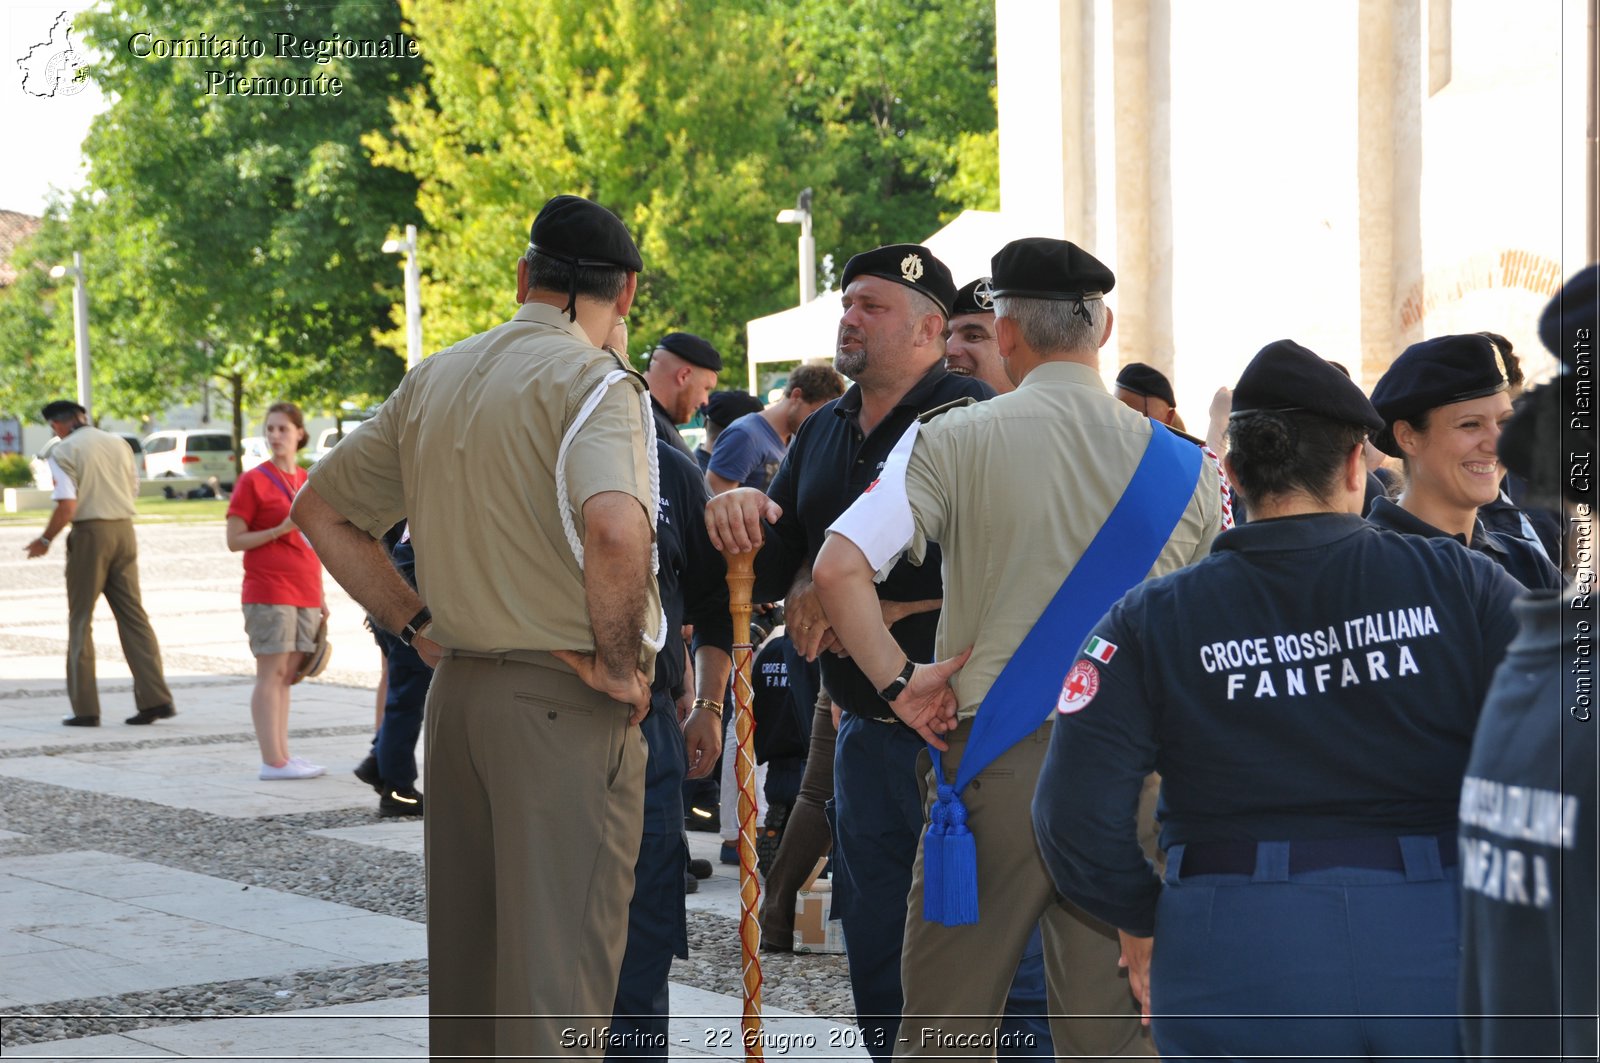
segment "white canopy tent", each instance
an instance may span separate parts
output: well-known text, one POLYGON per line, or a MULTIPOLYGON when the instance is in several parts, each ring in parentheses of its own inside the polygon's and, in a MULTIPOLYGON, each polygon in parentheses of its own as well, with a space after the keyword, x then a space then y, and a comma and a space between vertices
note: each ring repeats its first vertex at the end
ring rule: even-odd
MULTIPOLYGON (((749 390, 756 395, 758 365, 833 357, 841 311, 838 291, 828 291, 807 304, 747 322, 749 390)), ((957 286, 989 273, 991 256, 1010 240, 1040 233, 1028 231, 1026 225, 1011 217, 997 212, 967 210, 922 243, 950 268, 957 286)))

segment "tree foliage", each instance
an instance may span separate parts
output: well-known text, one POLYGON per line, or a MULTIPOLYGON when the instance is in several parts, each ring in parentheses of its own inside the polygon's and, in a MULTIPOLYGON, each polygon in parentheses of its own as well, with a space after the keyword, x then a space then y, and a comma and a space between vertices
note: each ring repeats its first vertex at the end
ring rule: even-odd
POLYGON ((602 0, 582 6, 555 0, 416 0, 406 8, 429 64, 428 79, 395 108, 392 132, 371 138, 378 160, 416 175, 421 213, 428 224, 424 302, 430 347, 440 346, 507 318, 512 305, 514 269, 531 218, 545 198, 565 191, 588 195, 619 213, 636 237, 646 264, 631 325, 642 342, 678 328, 705 335, 729 357, 728 376, 737 377, 743 358, 745 321, 793 305, 796 230, 773 222, 804 187, 813 187, 817 249, 837 260, 883 242, 921 239, 962 206, 983 206, 955 178, 993 167, 993 11, 987 2, 800 0, 778 5, 749 0, 602 0))
MULTIPOLYGON (((993 0, 591 0, 405 0, 404 17, 427 62, 286 59, 136 58, 126 44, 138 29, 169 37, 270 39, 281 31, 307 38, 379 38, 403 25, 395 0, 108 0, 102 12, 79 17, 75 32, 101 57, 92 70, 112 102, 88 136, 89 190, 61 205, 19 261, 57 262, 82 249, 90 279, 97 412, 138 417, 193 398, 204 380, 254 406, 282 395, 315 407, 385 395, 404 367, 399 258, 380 252, 382 240, 410 220, 421 223, 425 344, 435 350, 509 317, 527 226, 545 198, 565 191, 588 195, 616 211, 633 231, 646 261, 632 323, 636 349, 672 329, 704 334, 725 353, 728 379, 741 379, 746 320, 794 305, 796 229, 773 220, 810 186, 818 256, 833 255, 835 276, 849 255, 881 243, 922 239, 962 208, 996 206, 993 0), (344 95, 291 98, 206 93, 204 76, 212 68, 253 76, 339 75, 344 95)), ((0 342, 23 356, 0 363, 0 404, 26 408, 41 394, 72 391, 71 293, 32 267, 0 299, 0 342)))
MULTIPOLYGON (((243 0, 110 0, 105 9, 77 17, 74 31, 97 58, 92 72, 112 103, 94 122, 85 144, 89 186, 48 230, 83 251, 90 280, 96 411, 137 417, 195 397, 203 384, 217 382, 254 404, 280 395, 325 408, 338 398, 386 395, 403 369, 403 361, 374 341, 399 293, 398 259, 380 251, 385 236, 414 216, 415 182, 410 176, 372 164, 359 139, 387 121, 388 102, 419 79, 421 61, 276 56, 275 34, 292 33, 303 39, 375 39, 400 28, 398 4, 365 0, 273 4, 243 0), (262 58, 138 57, 127 43, 138 30, 163 38, 242 38, 266 43, 262 58), (338 76, 342 94, 287 96, 208 91, 208 70, 272 78, 338 76)), ((0 327, 8 338, 27 325, 24 292, 7 292, 0 327)))

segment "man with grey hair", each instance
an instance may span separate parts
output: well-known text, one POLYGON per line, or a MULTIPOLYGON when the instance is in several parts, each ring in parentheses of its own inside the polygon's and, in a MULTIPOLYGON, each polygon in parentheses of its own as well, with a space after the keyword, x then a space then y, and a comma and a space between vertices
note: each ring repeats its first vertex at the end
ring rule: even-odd
POLYGON ((1034 923, 1042 922, 1055 1053, 1069 1058, 1146 1054, 1136 1004, 1116 972, 1120 945, 1115 931, 1058 898, 1034 839, 1029 810, 1055 714, 1083 709, 1093 692, 1063 686, 1063 674, 1091 625, 1130 585, 1191 563, 1207 553, 1221 519, 1216 473, 1193 447, 1109 396, 1098 372, 1098 349, 1109 339, 1112 316, 1102 297, 1115 283, 1111 271, 1078 247, 1056 239, 1011 242, 992 259, 997 338, 1015 392, 922 419, 898 442, 876 485, 834 523, 813 567, 816 591, 840 645, 901 720, 920 731, 932 747, 930 827, 919 852, 906 925, 903 972, 907 1021, 896 1057, 968 1055, 974 1046, 994 1046, 1007 983, 1034 923), (891 639, 872 607, 874 575, 888 566, 925 559, 931 542, 941 545, 945 604, 933 664, 907 653, 891 639))

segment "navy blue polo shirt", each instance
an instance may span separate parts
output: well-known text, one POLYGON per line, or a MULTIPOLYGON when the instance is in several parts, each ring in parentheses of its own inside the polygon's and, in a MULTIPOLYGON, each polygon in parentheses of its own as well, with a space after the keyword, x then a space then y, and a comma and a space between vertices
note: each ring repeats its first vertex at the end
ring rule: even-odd
POLYGON ((1033 806, 1041 852, 1059 890, 1094 916, 1134 934, 1150 934, 1160 885, 1137 840, 1136 805, 1145 777, 1161 773, 1161 847, 1217 841, 1287 841, 1449 833, 1455 829, 1462 776, 1491 675, 1516 631, 1511 605, 1521 589, 1501 568, 1450 541, 1389 534, 1353 515, 1327 513, 1255 522, 1218 535, 1210 555, 1192 567, 1136 586, 1102 618, 1076 659, 1062 661, 1066 679, 1033 806))
MULTIPOLYGON (((978 379, 947 373, 942 362, 933 366, 870 433, 863 433, 860 423, 862 397, 859 385, 852 385, 842 397, 823 406, 803 423, 767 491, 783 510, 778 523, 766 528, 766 541, 756 558, 755 600, 776 601, 787 594, 799 569, 813 562, 825 539, 827 529, 877 477, 892 447, 920 414, 963 398, 988 399, 996 393, 978 379)), ((821 657, 822 682, 837 703, 854 714, 891 719, 894 714, 853 660, 825 652, 821 657)), ((942 598, 941 557, 932 543, 921 566, 902 560, 876 588, 880 600, 907 602, 942 598)), ((934 611, 905 617, 890 630, 912 661, 932 661, 939 613, 934 611)))
POLYGON ((1449 538, 1492 559, 1529 590, 1560 590, 1565 584, 1557 567, 1531 543, 1518 537, 1487 529, 1481 519, 1476 521, 1470 543, 1458 535, 1452 535, 1420 519, 1386 497, 1375 500, 1366 515, 1367 520, 1391 531, 1433 538, 1449 538))
POLYGON ((662 650, 658 653, 652 690, 676 698, 682 691, 685 655, 681 629, 684 623, 694 624, 696 645, 707 644, 729 650, 732 636, 725 563, 721 553, 712 547, 703 517, 709 493, 696 463, 665 439, 657 439, 660 479, 660 498, 657 515, 658 582, 663 609, 667 620, 667 637, 662 650))

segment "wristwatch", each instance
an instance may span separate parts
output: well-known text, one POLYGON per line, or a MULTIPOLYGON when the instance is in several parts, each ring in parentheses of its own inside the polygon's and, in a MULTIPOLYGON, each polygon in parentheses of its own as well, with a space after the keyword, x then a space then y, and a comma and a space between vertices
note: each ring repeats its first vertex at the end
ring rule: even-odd
POLYGON ((415 638, 419 635, 421 631, 432 619, 431 612, 428 607, 424 606, 405 626, 398 635, 406 646, 412 646, 415 638))
POLYGON ((908 658, 904 667, 897 677, 884 688, 878 692, 880 697, 886 702, 892 703, 904 690, 908 684, 914 672, 916 664, 908 658))
POLYGON ((40 534, 35 541, 41 542, 48 547, 52 544, 52 539, 46 535, 40 534))

